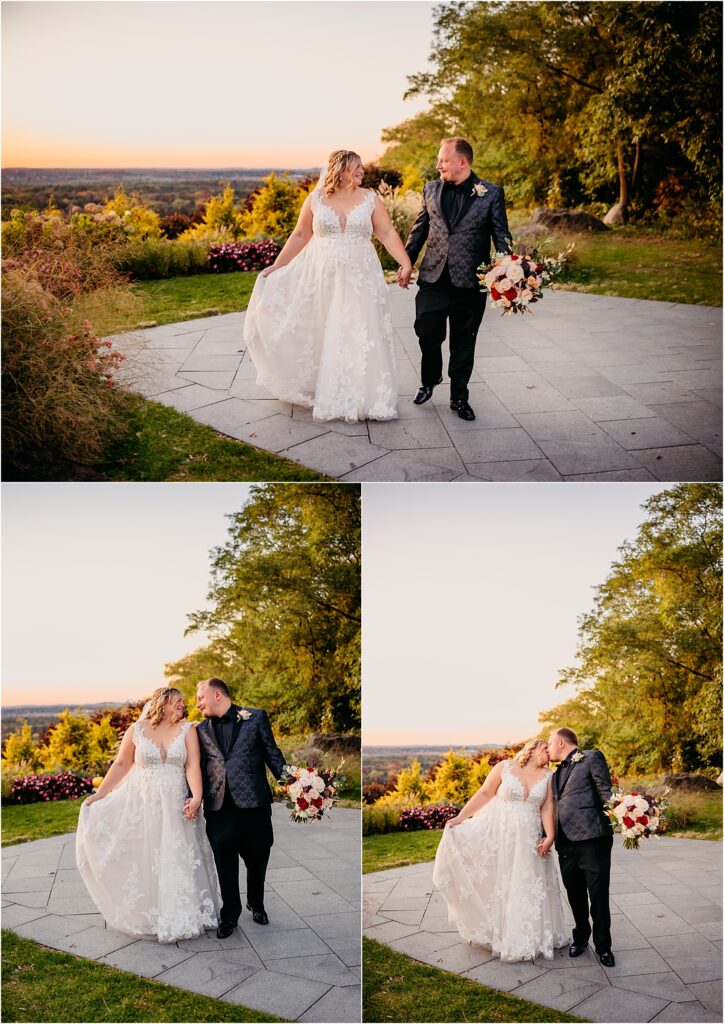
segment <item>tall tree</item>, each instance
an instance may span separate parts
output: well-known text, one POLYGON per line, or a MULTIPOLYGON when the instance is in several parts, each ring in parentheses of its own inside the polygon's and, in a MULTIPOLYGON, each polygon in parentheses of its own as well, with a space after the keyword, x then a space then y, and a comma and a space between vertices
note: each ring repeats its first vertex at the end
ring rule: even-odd
POLYGON ((264 703, 282 729, 358 729, 360 722, 360 527, 360 491, 357 485, 316 484, 284 485, 265 484, 252 489, 251 499, 241 511, 230 516, 228 543, 212 552, 212 574, 209 595, 210 609, 190 614, 189 633, 204 631, 212 638, 209 645, 166 668, 168 676, 188 688, 203 676, 222 675, 244 701, 264 703))
POLYGON ((635 539, 624 543, 607 579, 597 587, 593 610, 582 617, 579 629, 578 664, 563 671, 558 685, 574 685, 579 694, 540 716, 546 727, 567 725, 579 732, 582 745, 596 745, 605 750, 618 771, 692 770, 721 765, 722 728, 721 669, 722 618, 721 595, 721 488, 713 484, 681 484, 654 496, 644 506, 648 514, 635 539))
POLYGON ((408 94, 428 96, 431 109, 385 131, 383 139, 393 144, 382 159, 387 166, 410 164, 429 176, 441 134, 467 135, 476 150, 476 166, 483 174, 503 181, 512 200, 519 203, 618 199, 625 207, 638 192, 648 202, 667 174, 689 175, 714 201, 720 193, 721 141, 721 6, 696 2, 569 2, 559 3, 491 0, 448 4, 436 8, 431 71, 411 76, 408 94))

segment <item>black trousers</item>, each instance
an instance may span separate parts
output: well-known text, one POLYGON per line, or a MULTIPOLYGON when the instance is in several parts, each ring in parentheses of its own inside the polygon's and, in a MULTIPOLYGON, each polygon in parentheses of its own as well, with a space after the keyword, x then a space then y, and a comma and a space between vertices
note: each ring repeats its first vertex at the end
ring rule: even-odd
POLYGON ((206 815, 206 830, 215 859, 222 897, 221 921, 233 925, 237 924, 242 908, 239 887, 239 858, 243 859, 247 874, 247 901, 253 910, 263 910, 265 877, 273 839, 270 805, 262 807, 241 809, 234 804, 227 787, 224 802, 218 811, 209 811, 206 815))
POLYGON ((434 386, 441 379, 443 366, 442 347, 446 337, 448 320, 450 327, 450 355, 448 369, 450 381, 450 396, 452 401, 467 401, 469 396, 468 385, 473 370, 476 338, 485 310, 486 294, 475 288, 458 288, 449 283, 449 278, 445 272, 442 280, 434 285, 421 286, 416 297, 416 317, 414 326, 421 349, 421 383, 425 386, 434 386))
POLYGON ((573 943, 586 946, 592 934, 595 950, 599 955, 611 949, 609 893, 611 858, 613 836, 605 836, 587 840, 570 841, 559 828, 556 844, 561 872, 569 903, 574 916, 573 943), (592 925, 589 920, 589 900, 592 925))

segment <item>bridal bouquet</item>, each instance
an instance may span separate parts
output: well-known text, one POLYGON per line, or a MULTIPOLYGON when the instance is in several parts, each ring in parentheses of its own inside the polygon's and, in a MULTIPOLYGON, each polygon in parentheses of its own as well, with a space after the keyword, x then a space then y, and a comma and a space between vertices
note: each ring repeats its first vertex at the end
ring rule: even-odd
POLYGON ((542 299, 542 289, 551 285, 563 272, 567 257, 573 247, 572 245, 555 257, 543 256, 538 250, 527 247, 520 253, 496 253, 490 265, 479 268, 478 277, 483 291, 489 292, 493 306, 502 308, 502 315, 531 312, 530 306, 542 299))
POLYGON ((291 812, 290 817, 292 821, 304 823, 321 819, 333 806, 336 791, 344 781, 344 777, 339 774, 340 765, 337 770, 319 769, 309 765, 304 767, 286 766, 284 770, 289 780, 285 782, 280 782, 279 787, 287 798, 287 806, 291 812))
POLYGON ((626 795, 619 790, 614 790, 611 799, 604 805, 605 811, 612 823, 615 831, 623 835, 623 845, 625 849, 638 850, 640 839, 654 836, 659 837, 666 829, 665 812, 669 803, 661 798, 644 795, 634 791, 626 795))

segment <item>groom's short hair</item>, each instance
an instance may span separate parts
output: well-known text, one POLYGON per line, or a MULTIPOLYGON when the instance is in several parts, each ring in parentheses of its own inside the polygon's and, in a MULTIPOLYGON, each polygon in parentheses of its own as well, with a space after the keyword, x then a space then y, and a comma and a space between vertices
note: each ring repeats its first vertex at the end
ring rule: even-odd
POLYGON ((454 137, 442 140, 441 145, 453 144, 457 154, 466 158, 471 166, 473 161, 473 149, 469 142, 464 137, 454 137))
POLYGON ((212 677, 206 681, 208 686, 220 691, 231 700, 231 695, 228 687, 220 678, 212 677))
POLYGON ((578 740, 576 734, 569 728, 564 727, 556 730, 557 735, 570 744, 578 747, 578 740))

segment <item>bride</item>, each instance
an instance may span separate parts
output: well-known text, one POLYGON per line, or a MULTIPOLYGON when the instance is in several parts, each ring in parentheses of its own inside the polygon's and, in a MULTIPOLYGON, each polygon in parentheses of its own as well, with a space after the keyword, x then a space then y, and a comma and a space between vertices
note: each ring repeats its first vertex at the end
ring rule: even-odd
POLYGON ((218 882, 211 850, 206 837, 201 807, 202 787, 199 740, 191 723, 183 720, 187 709, 180 691, 164 686, 153 693, 140 718, 127 729, 116 758, 96 793, 88 797, 81 806, 76 838, 76 855, 79 871, 92 898, 108 925, 130 935, 153 936, 166 943, 197 936, 218 924, 218 882), (184 814, 188 789, 192 794, 184 814))
POLYGON ((360 187, 365 172, 360 158, 354 151, 333 151, 314 191, 305 200, 296 226, 276 260, 257 277, 245 318, 244 339, 257 372, 257 380, 283 401, 312 408, 314 420, 388 420, 397 416, 397 393, 393 329, 383 272, 371 240, 373 233, 399 264, 401 279, 408 281, 413 266, 382 202, 374 192, 360 187))
POLYGON ((504 961, 532 960, 539 956, 552 960, 555 949, 569 942, 563 914, 556 852, 552 849, 554 840, 554 807, 547 745, 538 739, 527 743, 514 759, 495 764, 482 787, 445 827, 436 855, 433 880, 447 901, 449 918, 465 940, 488 947, 504 961))

